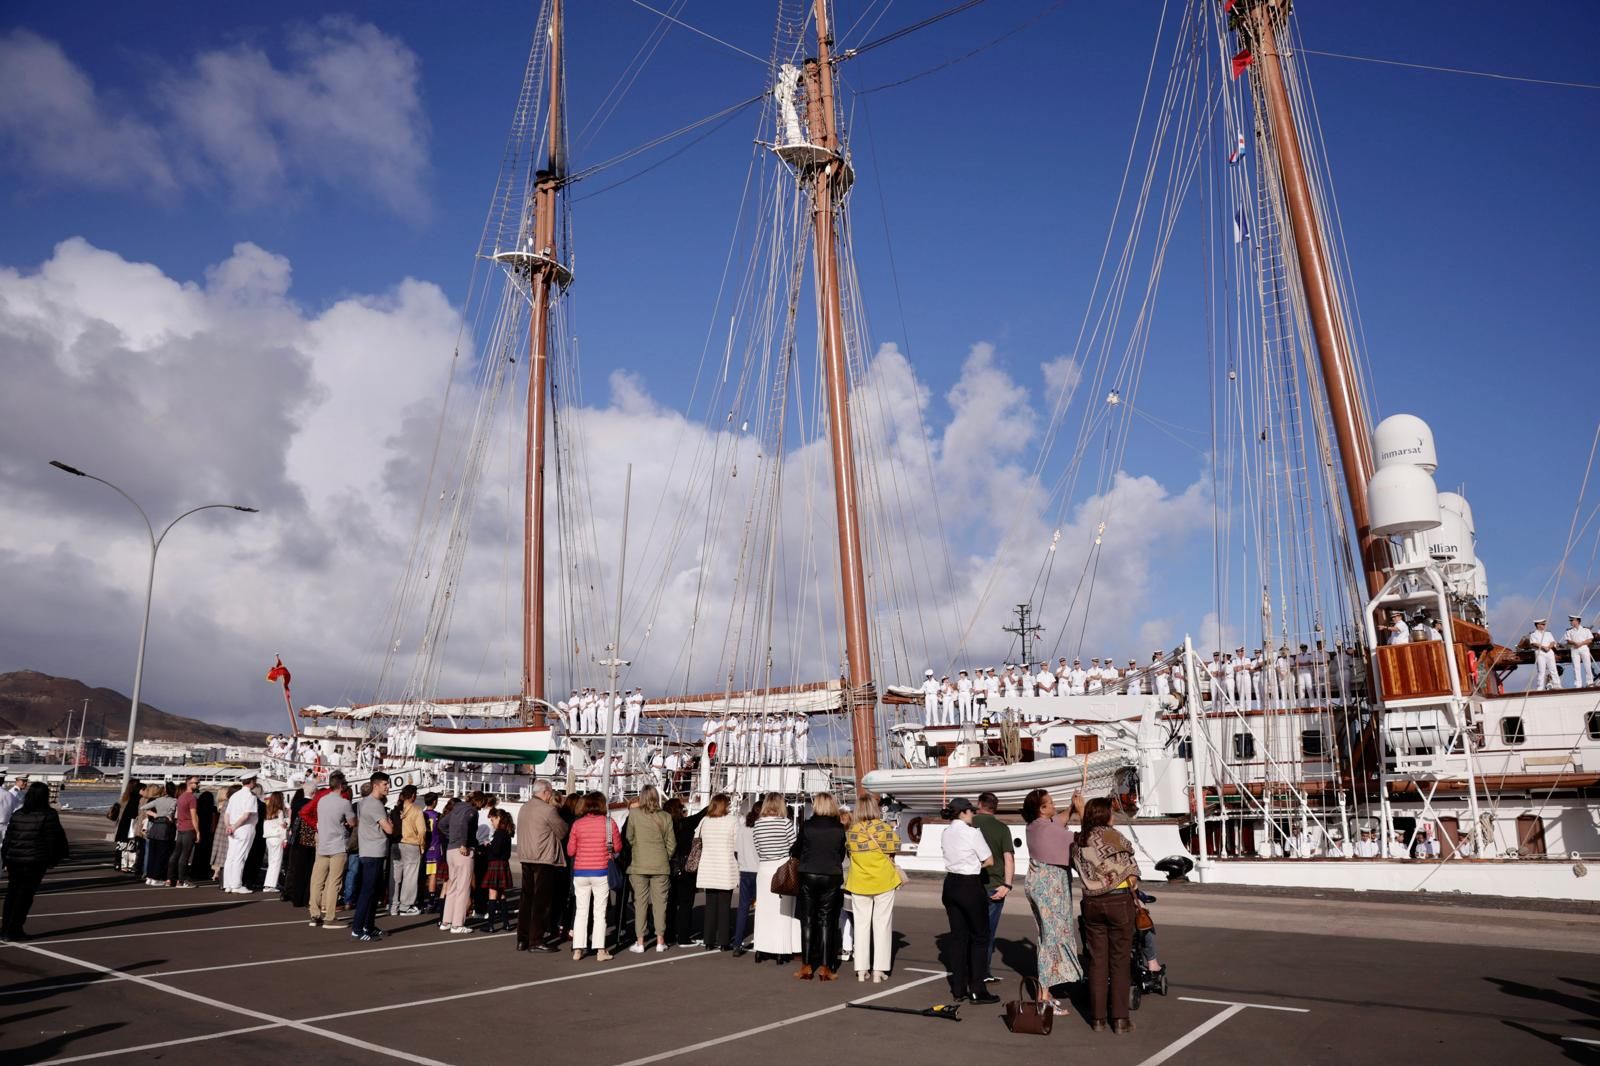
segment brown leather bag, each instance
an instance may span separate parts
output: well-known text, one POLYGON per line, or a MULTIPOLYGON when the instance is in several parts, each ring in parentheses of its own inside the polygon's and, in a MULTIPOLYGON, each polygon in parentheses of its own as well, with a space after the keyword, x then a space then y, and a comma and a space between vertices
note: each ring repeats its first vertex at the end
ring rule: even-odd
POLYGON ((1015 1034, 1038 1035, 1050 1035, 1053 1024, 1053 1013, 1044 1001, 1042 985, 1034 978, 1023 978, 1019 984, 1019 998, 1005 1004, 1004 1019, 1009 1030, 1015 1034))
POLYGON ((774 871, 770 885, 771 893, 782 896, 798 896, 799 888, 799 880, 798 859, 791 857, 781 866, 774 871))

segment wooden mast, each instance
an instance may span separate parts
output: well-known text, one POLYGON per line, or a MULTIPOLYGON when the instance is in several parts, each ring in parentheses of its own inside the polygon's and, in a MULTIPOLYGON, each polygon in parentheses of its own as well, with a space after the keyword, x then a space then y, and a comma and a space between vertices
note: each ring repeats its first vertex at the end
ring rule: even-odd
POLYGON ((835 205, 850 181, 837 132, 831 51, 832 41, 827 0, 813 0, 818 54, 805 62, 809 142, 831 154, 811 169, 815 274, 828 403, 831 450, 834 479, 848 692, 846 701, 851 710, 854 765, 857 782, 878 766, 875 697, 859 519, 858 496, 841 297, 835 205))
POLYGON ((562 0, 550 0, 548 164, 535 177, 533 255, 527 259, 532 304, 529 343, 530 371, 527 401, 527 432, 525 456, 525 505, 523 611, 523 663, 521 683, 524 716, 536 729, 546 726, 545 699, 544 629, 545 599, 544 471, 548 392, 548 355, 550 335, 550 306, 553 289, 561 278, 556 243, 557 196, 564 176, 564 146, 562 142, 562 0))
POLYGON ((1274 23, 1281 9, 1286 18, 1288 5, 1277 0, 1257 0, 1237 22, 1251 47, 1260 84, 1295 241, 1299 270, 1315 335, 1321 371, 1330 406, 1346 489, 1369 597, 1377 594, 1384 582, 1385 547, 1371 534, 1367 487, 1375 468, 1370 433, 1339 307, 1338 298, 1286 87, 1274 23))

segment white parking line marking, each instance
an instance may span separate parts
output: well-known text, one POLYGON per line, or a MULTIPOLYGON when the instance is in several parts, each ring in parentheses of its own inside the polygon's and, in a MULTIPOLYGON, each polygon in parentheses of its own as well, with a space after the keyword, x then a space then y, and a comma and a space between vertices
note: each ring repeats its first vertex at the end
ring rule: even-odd
MULTIPOLYGON (((200 927, 132 933, 57 939, 46 936, 47 942, 53 945, 160 936, 278 926, 304 924, 305 918, 291 920, 248 924, 200 927)), ((14 945, 22 948, 27 945, 14 945)))
POLYGON ((1227 1008, 1143 1061, 1137 1066, 1157 1066, 1172 1059, 1175 1055, 1227 1021, 1234 1016, 1248 1009, 1261 1009, 1297 1013, 1310 1013, 1309 1009, 1254 1003, 1250 1003, 1181 996, 1180 1001, 1219 1005, 1227 1008))
POLYGON ((1244 1004, 1234 1004, 1148 1058, 1142 1061, 1138 1066, 1154 1066, 1166 1062, 1178 1053, 1232 1017, 1248 1009, 1244 1004))
POLYGON ((557 983, 593 978, 637 969, 718 956, 718 952, 700 952, 692 954, 686 953, 642 963, 612 967, 601 965, 581 972, 447 995, 418 1000, 411 999, 374 1007, 321 1015, 302 1020, 306 1022, 321 1022, 383 1012, 426 1006, 463 999, 474 999, 481 996, 497 994, 557 983))
POLYGON ((1600 1046, 1600 1039, 1592 1039, 1577 1037, 1563 1037, 1563 1041, 1573 1042, 1586 1045, 1600 1046))
POLYGON ((64 1064, 139 1053, 217 1039, 282 1028, 278 1023, 255 1025, 206 1035, 189 1037, 97 1052, 54 1058, 45 1060, 52 1064, 64 1064))
POLYGON ((343 1034, 212 998, 182 989, 161 984, 149 978, 116 970, 29 944, 21 944, 20 949, 100 972, 115 980, 131 982, 164 993, 214 1008, 246 1016, 271 1024, 259 1028, 283 1026, 372 1052, 427 1066, 449 1066, 444 1063, 409 1052, 390 1048, 343 1034))
MULTIPOLYGON (((850 1003, 840 1003, 829 1007, 668 1051, 628 1061, 617 1066, 638 1066, 663 1061, 828 1015, 846 1009, 850 1003)), ((941 971, 930 976, 850 1001, 856 1003, 868 1003, 946 977, 945 972, 941 971)))
POLYGON ((1237 1006, 1250 1008, 1299 1013, 1310 1013, 1309 1009, 1284 1006, 1201 998, 1197 997, 1179 996, 1179 1000, 1184 1001, 1229 1006, 1237 1006))
MULTIPOLYGON (((212 905, 207 902, 198 900, 192 903, 121 907, 65 912, 44 912, 30 911, 29 918, 43 918, 92 915, 106 913, 133 911, 167 910, 177 912, 212 905)), ((231 902, 253 903, 270 902, 269 900, 244 900, 231 902)))
MULTIPOLYGON (((220 971, 303 962, 452 945, 477 944, 498 940, 511 933, 497 933, 466 937, 448 937, 421 943, 375 947, 368 947, 275 959, 264 959, 202 967, 147 972, 143 976, 154 979, 220 971)), ((17 989, 0 989, 0 997, 35 993, 39 991, 64 991, 104 982, 103 976, 87 980, 76 980, 17 989)))

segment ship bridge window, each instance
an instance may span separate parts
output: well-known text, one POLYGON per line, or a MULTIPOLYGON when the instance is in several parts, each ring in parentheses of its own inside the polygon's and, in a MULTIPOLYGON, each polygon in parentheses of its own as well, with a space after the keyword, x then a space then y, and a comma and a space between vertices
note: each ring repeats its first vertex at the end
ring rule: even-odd
POLYGON ((1233 751, 1235 758, 1244 759, 1253 759, 1256 753, 1255 738, 1251 733, 1245 732, 1234 734, 1232 739, 1233 751))
POLYGON ((1600 711, 1590 711, 1586 717, 1586 732, 1589 739, 1600 740, 1600 711))
POLYGON ((1524 722, 1520 716, 1508 716, 1501 719, 1500 729, 1503 742, 1508 745, 1520 745, 1525 743, 1526 737, 1524 722))
POLYGON ((1308 729, 1301 732, 1301 750, 1304 757, 1321 757, 1327 754, 1323 731, 1319 729, 1308 729))

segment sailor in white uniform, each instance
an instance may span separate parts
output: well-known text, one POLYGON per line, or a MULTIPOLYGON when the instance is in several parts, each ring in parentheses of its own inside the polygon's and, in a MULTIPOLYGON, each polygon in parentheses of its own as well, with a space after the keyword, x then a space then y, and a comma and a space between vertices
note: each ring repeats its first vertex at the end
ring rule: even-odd
POLYGON ((595 705, 592 692, 586 688, 578 695, 577 703, 578 709, 579 732, 583 734, 593 734, 598 732, 596 726, 595 705))
POLYGON ((806 763, 809 759, 809 717, 804 714, 796 714, 794 718, 793 734, 794 760, 799 763, 806 763))
POLYGON ((1312 657, 1308 645, 1301 643, 1295 659, 1297 691, 1301 706, 1314 706, 1313 667, 1312 657))
POLYGON ((1234 662, 1234 674, 1235 700, 1242 709, 1251 709, 1255 703, 1254 680, 1254 670, 1257 662, 1248 655, 1244 646, 1239 646, 1236 651, 1234 662))
POLYGON ((957 690, 955 684, 947 674, 940 679, 940 719, 943 724, 952 725, 958 723, 957 698, 957 690))
POLYGON ((1081 697, 1086 692, 1088 677, 1087 671, 1082 667, 1081 660, 1075 658, 1067 675, 1067 694, 1081 697))
POLYGON ((938 701, 940 688, 939 683, 934 676, 934 672, 931 668, 925 670, 925 676, 922 686, 922 690, 924 701, 924 725, 935 725, 940 724, 938 712, 938 701))
POLYGON ((1035 678, 1036 692, 1041 697, 1052 697, 1056 695, 1056 686, 1057 678, 1047 662, 1041 662, 1035 678))
POLYGON ((1210 706, 1214 707, 1218 704, 1222 684, 1223 668, 1220 652, 1214 652, 1212 659, 1205 665, 1205 672, 1209 681, 1208 690, 1210 706))
POLYGON ((1092 694, 1100 693, 1103 687, 1103 677, 1100 666, 1100 661, 1098 657, 1093 657, 1089 668, 1086 673, 1086 692, 1092 694))
POLYGON ((1140 675, 1136 660, 1130 658, 1124 675, 1126 693, 1131 696, 1144 695, 1144 680, 1140 675))
POLYGON ((795 749, 796 715, 783 715, 779 724, 779 764, 790 765, 794 760, 795 749))
POLYGON ((981 697, 985 704, 981 709, 984 716, 998 715, 1000 710, 1001 690, 1001 682, 996 669, 991 667, 987 669, 981 697))
POLYGON ((1581 616, 1575 614, 1569 616, 1569 628, 1564 635, 1564 640, 1570 651, 1574 676, 1573 683, 1575 688, 1591 687, 1593 680, 1593 663, 1591 647, 1594 638, 1592 632, 1582 624, 1581 616))
POLYGON ((1385 630, 1385 644, 1390 645, 1405 644, 1411 642, 1411 635, 1410 630, 1406 623, 1402 612, 1396 610, 1390 612, 1389 623, 1385 630))
POLYGON ((1541 691, 1560 687, 1555 655, 1556 637, 1546 630, 1547 618, 1534 621, 1535 629, 1526 639, 1534 651, 1536 671, 1535 691, 1541 691))
POLYGON ((1146 669, 1152 673, 1152 679, 1153 693, 1159 697, 1170 695, 1172 691, 1172 680, 1170 670, 1161 664, 1162 654, 1160 650, 1152 651, 1150 664, 1146 669))
POLYGON ((1288 644, 1279 647, 1275 662, 1280 705, 1280 709, 1288 709, 1294 702, 1293 661, 1288 644))
POLYGON ((1372 829, 1361 829, 1359 838, 1354 847, 1355 857, 1365 859, 1379 857, 1379 845, 1372 829))
POLYGON ((639 730, 640 721, 645 703, 645 699, 642 688, 637 687, 628 696, 625 703, 626 710, 625 719, 625 733, 636 734, 639 730))
POLYGON ((957 678, 956 687, 958 714, 957 722, 966 723, 975 721, 974 716, 974 684, 967 670, 960 670, 957 678))

